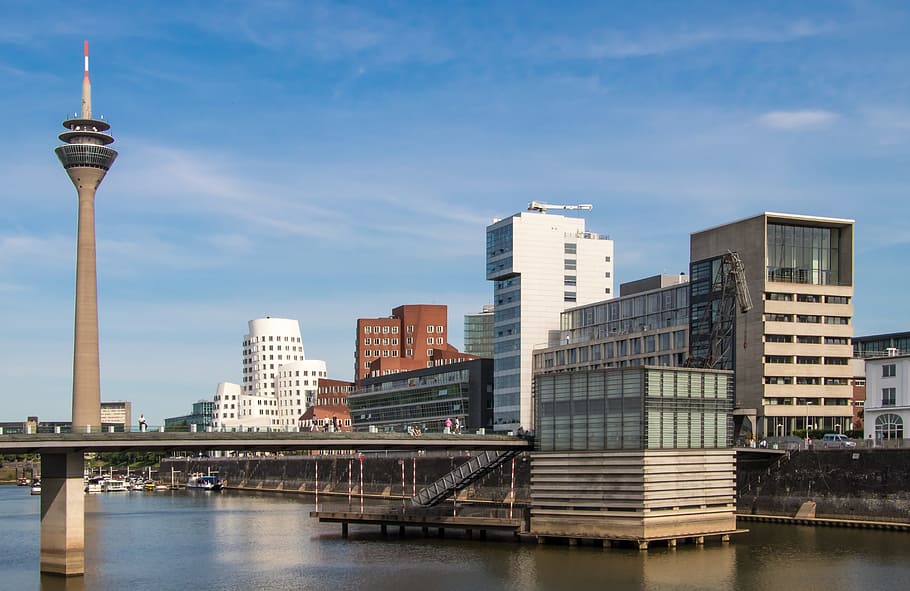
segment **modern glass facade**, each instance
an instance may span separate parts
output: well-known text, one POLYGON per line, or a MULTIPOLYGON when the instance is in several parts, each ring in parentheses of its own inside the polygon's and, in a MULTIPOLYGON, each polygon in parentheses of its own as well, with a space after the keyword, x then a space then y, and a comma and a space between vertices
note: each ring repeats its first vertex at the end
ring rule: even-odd
POLYGON ((836 228, 767 223, 767 276, 769 281, 822 285, 840 285, 839 270, 839 259, 840 229, 836 228))
POLYGON ((391 375, 364 379, 358 390, 348 395, 348 405, 355 431, 367 431, 371 426, 383 431, 405 432, 408 426, 417 426, 426 432, 441 432, 447 419, 459 419, 462 425, 471 430, 490 426, 492 413, 492 359, 477 359, 469 361, 391 375))
POLYGON ((467 314, 464 318, 464 352, 476 356, 486 358, 493 358, 494 313, 492 306, 484 306, 484 311, 478 314, 467 314))
POLYGON ((897 349, 896 353, 900 355, 910 354, 910 332, 898 333, 857 337, 853 338, 854 357, 860 358, 884 356, 888 354, 888 349, 897 349))
POLYGON ((724 257, 716 257, 709 259, 690 263, 690 281, 689 285, 691 306, 690 321, 690 345, 689 358, 694 366, 715 369, 733 370, 735 366, 735 349, 736 295, 733 281, 728 274, 728 268, 724 262, 724 257))
POLYGON ((536 433, 539 451, 634 449, 693 449, 730 447, 732 443, 733 372, 674 368, 636 367, 537 375, 535 379, 538 424, 536 433))

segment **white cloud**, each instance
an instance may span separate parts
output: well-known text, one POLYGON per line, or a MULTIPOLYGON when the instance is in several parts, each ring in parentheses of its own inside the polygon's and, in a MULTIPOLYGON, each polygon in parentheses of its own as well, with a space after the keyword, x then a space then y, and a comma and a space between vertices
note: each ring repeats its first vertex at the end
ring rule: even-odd
POLYGON ((833 23, 800 20, 787 23, 763 27, 753 26, 740 26, 706 27, 694 29, 660 30, 644 31, 633 34, 618 30, 607 30, 588 37, 555 37, 543 40, 532 48, 531 53, 537 57, 553 57, 567 59, 598 59, 621 58, 661 55, 719 43, 784 43, 800 39, 833 33, 837 28, 833 23))
POLYGON ((838 114, 830 111, 820 110, 801 110, 797 111, 773 111, 765 113, 759 117, 758 121, 762 125, 773 129, 786 130, 793 130, 817 128, 825 127, 832 124, 839 118, 838 114))

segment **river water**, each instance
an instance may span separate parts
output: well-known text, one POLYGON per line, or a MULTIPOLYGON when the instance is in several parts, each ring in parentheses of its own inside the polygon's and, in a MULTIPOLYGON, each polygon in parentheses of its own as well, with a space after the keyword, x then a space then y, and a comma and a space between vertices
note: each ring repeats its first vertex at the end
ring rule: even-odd
POLYGON ((674 550, 660 546, 646 551, 516 543, 507 537, 471 542, 454 530, 443 539, 421 537, 419 530, 410 530, 403 540, 392 534, 383 540, 376 527, 352 526, 350 538, 342 540, 339 524, 319 524, 307 515, 313 508, 311 497, 262 493, 221 492, 110 493, 86 496, 86 576, 69 579, 38 575, 40 501, 24 487, 0 486, 0 590, 118 590, 135 589, 220 591, 233 589, 428 591, 456 589, 525 591, 609 589, 684 590, 854 590, 900 589, 910 585, 910 533, 748 523, 749 533, 736 536, 731 544, 682 545, 674 550))

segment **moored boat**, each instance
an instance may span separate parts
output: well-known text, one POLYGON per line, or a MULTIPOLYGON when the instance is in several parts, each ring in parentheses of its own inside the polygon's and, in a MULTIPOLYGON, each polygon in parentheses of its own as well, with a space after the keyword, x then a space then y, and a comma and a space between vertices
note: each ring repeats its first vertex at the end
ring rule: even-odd
POLYGON ((86 480, 85 483, 84 492, 89 493, 101 493, 103 489, 102 485, 104 481, 104 478, 99 476, 100 477, 93 477, 86 480))
POLYGON ((196 473, 191 475, 187 481, 186 486, 187 489, 210 490, 215 491, 223 489, 223 483, 217 476, 211 475, 204 475, 200 473, 196 473))
POLYGON ((31 495, 40 495, 41 493, 41 485, 40 481, 36 480, 37 481, 34 481, 31 487, 31 495))
POLYGON ((113 479, 106 479, 102 484, 102 492, 129 492, 129 486, 127 482, 123 480, 113 479))

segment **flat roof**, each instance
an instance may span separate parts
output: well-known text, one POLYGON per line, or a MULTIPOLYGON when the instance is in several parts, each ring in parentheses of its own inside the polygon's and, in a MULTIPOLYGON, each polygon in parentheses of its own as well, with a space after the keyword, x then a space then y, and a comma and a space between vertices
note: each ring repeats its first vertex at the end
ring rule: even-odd
POLYGON ((777 218, 800 221, 829 224, 834 225, 854 225, 856 221, 852 219, 816 216, 800 214, 793 214, 774 212, 764 212, 759 214, 738 219, 706 228, 691 233, 692 235, 702 233, 760 217, 777 218))

